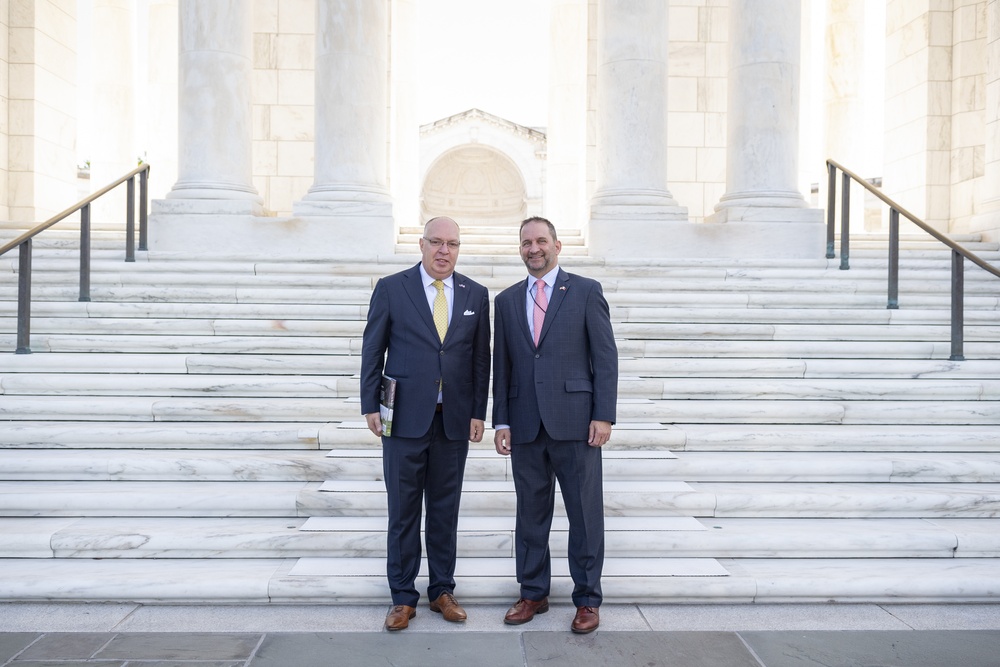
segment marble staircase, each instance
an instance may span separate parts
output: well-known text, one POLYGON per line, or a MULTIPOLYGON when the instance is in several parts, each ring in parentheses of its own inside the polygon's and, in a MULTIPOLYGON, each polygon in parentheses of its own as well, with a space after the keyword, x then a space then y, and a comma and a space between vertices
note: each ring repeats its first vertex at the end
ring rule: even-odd
MULTIPOLYGON (((973 266, 966 270, 965 361, 949 361, 949 255, 915 239, 904 244, 899 310, 885 309, 885 251, 878 240, 852 242, 852 269, 841 272, 838 260, 704 260, 606 261, 588 257, 582 243, 566 235, 562 265, 602 280, 612 311, 621 358, 619 423, 605 454, 607 541, 605 592, 609 601, 997 601, 1000 580, 1000 282, 973 266)), ((257 260, 236 256, 190 257, 152 251, 125 265, 119 239, 96 240, 90 303, 76 302, 78 262, 71 235, 35 245, 31 355, 15 355, 17 253, 0 258, 0 600, 125 600, 149 602, 387 602, 384 578, 384 504, 379 443, 365 428, 358 413, 358 354, 368 299, 376 278, 418 261, 404 229, 398 255, 375 262, 257 260)), ((464 601, 508 601, 517 595, 512 554, 514 497, 508 462, 486 442, 473 447, 467 470, 460 534, 459 597, 464 601)), ((524 275, 507 231, 485 228, 463 244, 461 269, 497 292, 524 275)), ((571 586, 565 564, 566 524, 559 504, 554 529, 555 599, 567 600, 571 586)), ((1000 262, 1000 249, 969 237, 968 244, 989 261, 1000 262)))

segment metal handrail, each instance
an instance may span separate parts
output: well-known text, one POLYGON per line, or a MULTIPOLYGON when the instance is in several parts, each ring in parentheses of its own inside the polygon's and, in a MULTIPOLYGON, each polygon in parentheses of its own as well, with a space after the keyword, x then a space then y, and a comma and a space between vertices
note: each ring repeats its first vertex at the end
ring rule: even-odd
POLYGON ((964 298, 964 258, 968 260, 995 276, 1000 277, 1000 270, 929 225, 908 211, 860 176, 831 159, 827 159, 828 175, 827 242, 826 258, 831 259, 835 257, 836 171, 841 170, 841 235, 840 270, 849 270, 850 226, 850 183, 852 179, 890 207, 888 298, 887 309, 898 309, 899 251, 899 215, 905 217, 919 228, 950 248, 952 252, 951 323, 951 360, 963 360, 964 298))
POLYGON ((18 306, 16 354, 30 354, 31 260, 33 238, 77 211, 81 212, 80 227, 80 278, 79 301, 90 302, 91 255, 90 251, 91 229, 90 204, 120 185, 127 182, 125 262, 135 262, 135 176, 140 178, 139 251, 146 251, 148 239, 148 181, 150 164, 143 164, 131 172, 0 247, 0 257, 17 246, 19 250, 18 306))

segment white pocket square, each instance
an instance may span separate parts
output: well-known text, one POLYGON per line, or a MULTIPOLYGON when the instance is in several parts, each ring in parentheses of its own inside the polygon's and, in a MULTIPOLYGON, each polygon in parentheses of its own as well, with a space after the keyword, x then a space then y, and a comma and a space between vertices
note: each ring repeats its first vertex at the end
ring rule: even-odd
POLYGON ((470 310, 466 310, 463 314, 465 316, 470 316, 475 315, 475 311, 470 310))

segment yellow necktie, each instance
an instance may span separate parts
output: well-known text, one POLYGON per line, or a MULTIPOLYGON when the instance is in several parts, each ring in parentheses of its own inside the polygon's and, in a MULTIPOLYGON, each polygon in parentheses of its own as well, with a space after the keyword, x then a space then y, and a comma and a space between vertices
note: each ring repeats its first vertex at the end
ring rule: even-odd
POLYGON ((443 342, 448 326, 448 310, 446 297, 444 291, 444 283, 440 280, 434 280, 432 284, 437 290, 437 294, 434 301, 433 308, 433 319, 439 335, 439 339, 443 342))

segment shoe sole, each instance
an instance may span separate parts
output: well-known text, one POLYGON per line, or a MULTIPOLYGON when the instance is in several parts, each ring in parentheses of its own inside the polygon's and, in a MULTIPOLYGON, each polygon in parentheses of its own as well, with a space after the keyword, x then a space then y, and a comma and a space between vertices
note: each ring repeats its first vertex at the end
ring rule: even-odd
POLYGON ((571 631, 575 634, 588 634, 597 630, 599 626, 595 626, 595 627, 587 629, 582 629, 571 628, 571 631))
POLYGON ((504 618, 504 623, 510 625, 519 625, 524 624, 531 621, 535 615, 545 614, 549 609, 550 606, 546 605, 538 608, 531 617, 523 620, 509 620, 506 618, 504 618))

